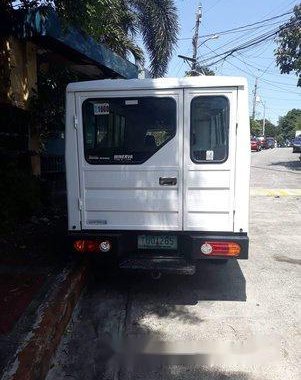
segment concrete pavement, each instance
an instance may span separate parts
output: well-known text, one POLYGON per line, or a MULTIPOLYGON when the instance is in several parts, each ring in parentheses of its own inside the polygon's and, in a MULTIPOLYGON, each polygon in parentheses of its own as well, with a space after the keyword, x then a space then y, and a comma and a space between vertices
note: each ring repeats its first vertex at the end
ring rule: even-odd
POLYGON ((292 154, 290 149, 277 149, 252 154, 251 201, 250 240, 250 259, 246 261, 230 261, 226 266, 203 263, 194 277, 166 276, 155 282, 143 275, 128 276, 117 273, 111 274, 100 268, 94 270, 98 278, 91 282, 77 307, 62 340, 46 380, 71 379, 212 379, 251 380, 300 379, 300 318, 301 208, 300 195, 289 195, 257 193, 258 189, 301 189, 301 168, 297 154, 292 154), (110 352, 104 349, 108 342, 116 348, 121 337, 159 340, 166 342, 179 342, 183 354, 191 354, 191 349, 197 344, 197 353, 212 353, 200 364, 180 365, 179 357, 174 357, 175 364, 163 364, 158 360, 146 366, 133 365, 130 369, 110 362, 110 352), (228 357, 216 355, 218 348, 230 342, 237 346, 240 353, 228 357))

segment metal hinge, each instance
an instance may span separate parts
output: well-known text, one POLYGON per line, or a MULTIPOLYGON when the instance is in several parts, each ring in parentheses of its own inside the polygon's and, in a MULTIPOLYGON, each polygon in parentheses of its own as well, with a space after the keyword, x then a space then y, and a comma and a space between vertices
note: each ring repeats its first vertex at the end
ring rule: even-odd
POLYGON ((82 200, 80 199, 78 199, 78 206, 79 210, 82 210, 83 204, 82 200))
POLYGON ((74 128, 77 129, 78 125, 78 119, 76 115, 74 115, 74 128))
POLYGON ((237 136, 238 124, 238 123, 236 123, 236 134, 237 136))

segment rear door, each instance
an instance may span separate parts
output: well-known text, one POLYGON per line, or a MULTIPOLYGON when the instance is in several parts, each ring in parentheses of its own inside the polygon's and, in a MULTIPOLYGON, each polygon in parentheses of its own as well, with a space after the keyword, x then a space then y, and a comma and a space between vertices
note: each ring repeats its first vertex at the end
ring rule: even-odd
POLYGON ((184 230, 209 231, 233 231, 234 207, 236 132, 237 88, 219 89, 192 89, 184 90, 184 178, 183 221, 184 230))
POLYGON ((76 93, 76 110, 78 121, 78 132, 80 188, 80 196, 79 203, 81 210, 82 230, 181 230, 183 221, 182 208, 183 181, 182 177, 183 135, 183 90, 140 90, 134 91, 76 93))

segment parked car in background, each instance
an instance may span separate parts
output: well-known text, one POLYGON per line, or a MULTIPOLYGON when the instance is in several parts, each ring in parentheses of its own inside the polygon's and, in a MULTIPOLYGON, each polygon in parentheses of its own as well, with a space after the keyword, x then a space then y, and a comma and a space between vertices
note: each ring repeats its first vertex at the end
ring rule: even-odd
POLYGON ((260 141, 261 149, 263 149, 265 148, 265 145, 266 141, 264 136, 260 136, 262 137, 258 137, 259 143, 260 141))
POLYGON ((251 151, 260 151, 261 149, 261 144, 259 139, 255 137, 253 139, 252 137, 250 142, 251 146, 251 151))
POLYGON ((273 137, 266 137, 265 142, 265 149, 271 149, 275 148, 276 145, 275 140, 273 137))
POLYGON ((301 153, 301 135, 298 136, 294 138, 292 143, 293 149, 293 153, 301 153))

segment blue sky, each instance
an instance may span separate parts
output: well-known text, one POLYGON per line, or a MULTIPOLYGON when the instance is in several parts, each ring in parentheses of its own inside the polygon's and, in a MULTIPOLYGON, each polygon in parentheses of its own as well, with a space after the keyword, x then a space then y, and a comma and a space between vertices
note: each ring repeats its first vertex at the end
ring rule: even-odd
MULTIPOLYGON (((278 121, 279 116, 285 115, 291 108, 301 108, 301 88, 296 87, 297 77, 293 74, 287 75, 281 74, 275 63, 273 51, 277 45, 272 41, 268 41, 258 46, 242 51, 234 57, 230 57, 226 60, 212 66, 217 75, 243 76, 248 79, 250 112, 252 108, 252 96, 256 75, 258 78, 258 94, 266 104, 266 117, 274 123, 278 121)), ((279 15, 289 11, 301 1, 277 0, 202 0, 203 15, 200 27, 200 36, 218 32, 249 24, 279 15)), ((195 0, 176 0, 181 27, 178 44, 169 66, 167 77, 181 77, 189 67, 183 60, 177 57, 178 54, 192 56, 192 49, 191 38, 194 32, 195 14, 199 1, 195 0)), ((200 47, 198 53, 201 59, 212 57, 216 54, 235 47, 239 44, 262 34, 275 28, 291 16, 287 15, 281 18, 269 21, 267 26, 246 31, 242 33, 234 33, 222 35, 217 39, 208 41, 200 47)), ((262 118, 263 112, 263 104, 257 103, 256 118, 262 118)), ((206 39, 201 37, 198 42, 202 43, 206 39)))

